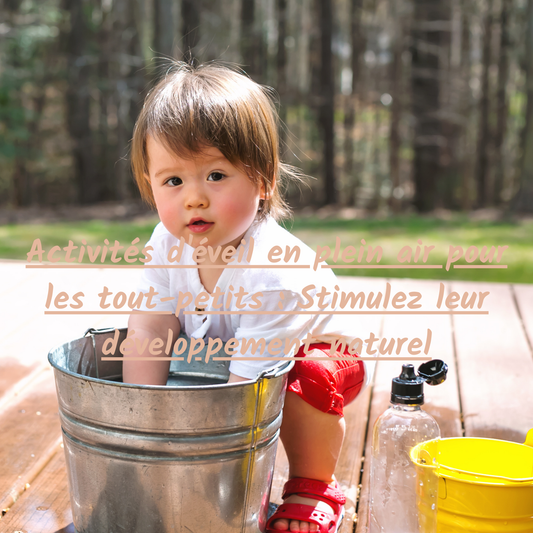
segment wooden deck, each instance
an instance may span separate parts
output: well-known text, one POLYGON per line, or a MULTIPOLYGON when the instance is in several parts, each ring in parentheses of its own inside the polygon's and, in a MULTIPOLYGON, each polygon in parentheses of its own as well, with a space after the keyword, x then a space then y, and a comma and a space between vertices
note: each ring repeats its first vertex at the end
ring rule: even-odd
MULTIPOLYGON (((123 326, 126 317, 93 315, 44 316, 43 311, 49 282, 71 294, 82 289, 87 295, 98 293, 105 284, 113 290, 133 290, 140 271, 115 269, 59 270, 27 270, 22 262, 2 261, 0 267, 0 507, 4 518, 0 519, 0 533, 74 533, 61 440, 53 375, 46 358, 49 348, 82 335, 88 327, 123 326)), ((360 336, 373 332, 379 337, 425 337, 428 328, 433 331, 430 357, 443 359, 449 366, 448 381, 437 387, 426 387, 426 409, 435 416, 445 437, 463 435, 493 437, 522 442, 533 423, 533 285, 517 285, 456 282, 444 282, 446 291, 490 291, 482 310, 489 310, 489 315, 382 315, 378 314, 354 316, 354 331, 360 336)), ((378 362, 372 385, 346 410, 347 435, 336 474, 348 499, 342 533, 366 533, 368 477, 365 458, 369 457, 371 429, 376 418, 388 405, 391 378, 399 374, 402 359, 392 362, 378 362)), ((420 291, 423 295, 423 311, 435 310, 440 282, 359 278, 342 278, 342 290, 383 291, 388 280, 393 291, 420 291)), ((286 458, 280 445, 271 500, 279 502, 281 488, 287 476, 286 458)), ((85 308, 94 309, 86 298, 85 308)))

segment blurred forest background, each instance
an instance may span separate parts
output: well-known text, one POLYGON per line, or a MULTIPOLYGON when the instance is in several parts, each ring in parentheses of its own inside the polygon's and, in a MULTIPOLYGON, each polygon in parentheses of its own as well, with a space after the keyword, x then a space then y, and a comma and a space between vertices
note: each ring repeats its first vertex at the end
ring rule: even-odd
POLYGON ((308 187, 288 191, 289 203, 295 207, 332 205, 398 213, 409 211, 466 210, 494 207, 508 213, 533 213, 533 0, 0 0, 0 208, 135 201, 139 197, 129 169, 128 152, 133 125, 147 91, 168 66, 163 57, 238 63, 255 81, 274 87, 279 95, 279 113, 286 126, 282 132, 284 159, 315 178, 308 187))

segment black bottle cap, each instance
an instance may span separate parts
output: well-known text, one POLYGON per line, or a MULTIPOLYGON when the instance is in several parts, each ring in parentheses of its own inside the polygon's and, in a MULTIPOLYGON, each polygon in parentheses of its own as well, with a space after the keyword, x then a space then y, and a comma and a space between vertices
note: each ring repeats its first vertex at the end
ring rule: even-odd
POLYGON ((399 377, 393 378, 392 382, 391 397, 391 403, 401 404, 422 405, 424 402, 423 386, 425 381, 430 385, 437 385, 445 381, 448 368, 446 364, 440 360, 431 360, 421 365, 418 369, 418 375, 416 375, 412 364, 403 364, 402 371, 399 377))
POLYGON ((418 371, 419 375, 424 378, 427 384, 432 386, 437 385, 445 381, 446 379, 448 367, 443 361, 439 360, 431 360, 419 366, 418 371))
POLYGON ((425 379, 422 377, 416 375, 412 364, 404 364, 402 367, 402 371, 399 377, 393 378, 392 382, 391 397, 391 402, 398 404, 409 404, 422 405, 424 402, 423 386, 425 379))

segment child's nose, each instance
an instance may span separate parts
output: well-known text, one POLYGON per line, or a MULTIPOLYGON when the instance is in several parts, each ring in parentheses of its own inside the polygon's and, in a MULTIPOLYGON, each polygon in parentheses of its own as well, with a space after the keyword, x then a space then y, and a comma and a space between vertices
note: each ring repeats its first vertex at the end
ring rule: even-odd
POLYGON ((207 207, 209 204, 209 202, 206 194, 202 187, 196 185, 192 185, 187 188, 186 202, 186 206, 189 208, 207 207))

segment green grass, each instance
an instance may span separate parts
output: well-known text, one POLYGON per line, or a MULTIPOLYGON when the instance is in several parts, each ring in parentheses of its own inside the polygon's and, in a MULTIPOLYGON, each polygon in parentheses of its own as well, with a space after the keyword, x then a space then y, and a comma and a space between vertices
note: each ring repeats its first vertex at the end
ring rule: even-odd
MULTIPOLYGON (((448 221, 418 216, 407 216, 387 219, 348 220, 307 218, 298 218, 284 225, 312 248, 329 246, 333 251, 336 237, 340 237, 341 251, 350 245, 358 250, 363 238, 369 246, 382 246, 383 256, 379 264, 398 264, 397 255, 403 246, 410 246, 415 250, 419 238, 425 246, 436 246, 429 254, 428 264, 443 265, 443 269, 335 269, 336 274, 343 275, 427 279, 449 279, 524 283, 533 283, 533 221, 505 222, 475 222, 459 215, 448 221), (462 246, 465 252, 470 245, 478 248, 505 245, 509 247, 503 254, 501 264, 507 264, 509 268, 478 270, 445 268, 450 246, 462 246)), ((148 239, 157 220, 144 222, 112 222, 98 221, 67 223, 12 225, 0 226, 0 258, 25 259, 35 239, 40 238, 45 251, 56 245, 63 247, 71 240, 79 246, 84 238, 90 246, 103 245, 106 238, 113 244, 116 239, 126 248, 134 238, 139 237, 141 247, 148 239)), ((351 265, 365 264, 366 253, 362 263, 352 260, 351 265)), ((454 264, 468 264, 463 260, 454 264)), ((423 264, 421 258, 417 264, 423 264)), ((481 264, 479 260, 472 264, 481 264)), ((58 253, 58 258, 65 257, 58 253)), ((111 263, 108 256, 106 263, 111 263)))
MULTIPOLYGON (((286 224, 287 228, 314 249, 318 246, 329 246, 333 252, 337 236, 340 240, 340 251, 350 245, 355 247, 358 253, 363 238, 367 245, 362 263, 358 263, 356 258, 349 263, 353 265, 362 265, 366 263, 366 250, 369 245, 373 247, 382 246, 383 254, 380 265, 395 265, 400 264, 396 257, 404 246, 410 246, 414 253, 420 239, 424 246, 436 246, 429 254, 429 258, 426 264, 443 265, 443 269, 334 269, 338 275, 385 277, 424 279, 445 279, 526 283, 533 283, 533 221, 512 222, 478 222, 470 221, 465 217, 458 216, 449 221, 418 216, 407 216, 380 220, 373 219, 359 220, 319 220, 315 218, 297 219, 291 224, 286 224), (446 264, 450 246, 462 246, 464 253, 470 246, 476 246, 480 252, 483 246, 505 247, 509 247, 503 254, 500 264, 508 264, 508 269, 454 269, 452 265, 447 272, 446 264)), ((453 264, 464 265, 469 264, 463 259, 453 264)), ((424 264, 421 257, 417 264, 424 264)), ((496 253, 494 259, 491 264, 496 264, 496 253)), ((482 264, 479 260, 471 264, 482 264)), ((330 258, 328 264, 334 264, 330 258)), ((345 264, 339 259, 338 264, 345 264)), ((371 264, 378 264, 375 259, 371 264)))
MULTIPOLYGON (((40 239, 45 252, 56 246, 66 247, 71 239, 76 246, 82 245, 82 240, 86 241, 88 245, 95 247, 99 245, 103 247, 105 238, 113 245, 115 240, 119 241, 121 245, 128 247, 135 238, 139 237, 140 241, 137 245, 141 248, 143 244, 147 242, 157 222, 157 218, 152 221, 142 222, 111 222, 98 220, 83 222, 68 222, 44 224, 25 224, 0 226, 0 258, 21 259, 27 260, 27 254, 30 250, 35 239, 40 239)), ((59 260, 64 258, 64 252, 55 254, 59 260)), ((111 264, 109 253, 105 263, 111 264)), ((87 263, 90 262, 86 256, 82 262, 87 263)), ((72 257, 76 257, 77 250, 72 257)), ((37 261, 36 257, 33 261, 37 261)))

